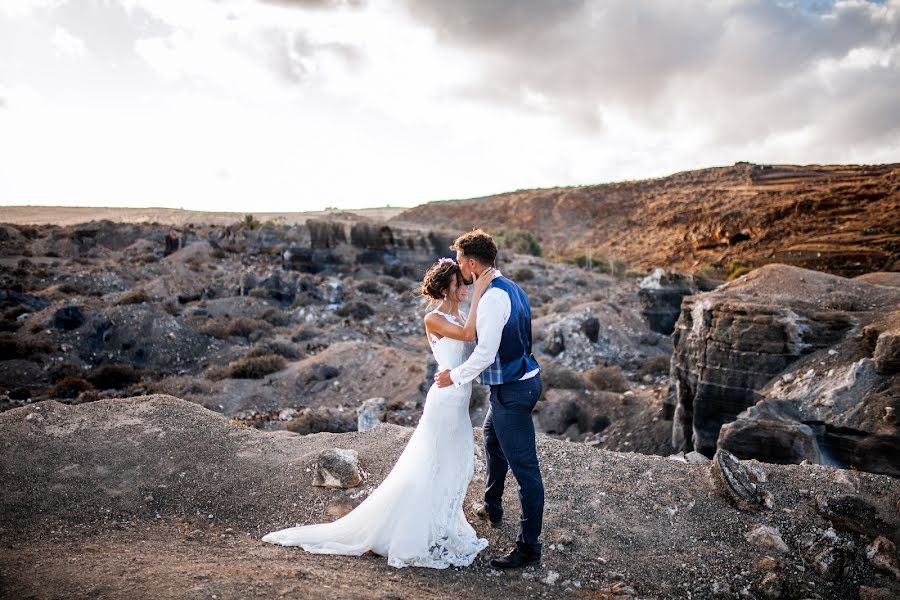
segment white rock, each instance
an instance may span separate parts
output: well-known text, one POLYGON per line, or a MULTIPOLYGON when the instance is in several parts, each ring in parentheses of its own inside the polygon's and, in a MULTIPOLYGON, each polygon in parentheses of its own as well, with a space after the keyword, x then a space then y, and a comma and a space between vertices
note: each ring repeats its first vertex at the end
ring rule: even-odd
POLYGON ((749 542, 760 547, 782 553, 787 553, 789 548, 782 538, 778 529, 769 526, 758 524, 751 531, 746 534, 745 539, 749 542))

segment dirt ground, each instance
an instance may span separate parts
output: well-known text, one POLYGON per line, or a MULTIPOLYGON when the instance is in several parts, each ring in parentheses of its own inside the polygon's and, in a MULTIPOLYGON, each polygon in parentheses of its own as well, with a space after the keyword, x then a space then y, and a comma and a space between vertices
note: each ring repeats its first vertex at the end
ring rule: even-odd
MULTIPOLYGON (((491 598, 552 597, 566 593, 549 587, 535 579, 546 576, 543 569, 503 574, 486 567, 492 551, 485 550, 469 568, 442 571, 420 568, 393 569, 383 558, 373 554, 356 557, 313 555, 297 549, 271 545, 219 526, 200 528, 190 522, 166 521, 152 524, 136 523, 78 534, 71 531, 40 534, 33 539, 5 540, 0 553, 3 598, 38 598, 202 598, 218 600, 283 597, 300 598, 491 598)), ((503 532, 479 528, 479 535, 489 535, 492 544, 506 545, 514 531, 508 526, 503 532)), ((574 595, 598 598, 599 589, 574 595)))
POLYGON ((536 597, 637 598, 753 598, 765 577, 776 580, 784 598, 855 599, 862 585, 900 594, 900 581, 875 568, 865 552, 877 534, 896 540, 900 531, 900 482, 887 476, 809 465, 756 465, 766 474, 760 489, 772 495, 771 509, 737 510, 711 483, 709 466, 647 455, 608 451, 538 435, 538 452, 546 489, 541 567, 506 574, 489 568, 486 561, 512 547, 518 509, 514 480, 508 480, 504 500, 507 511, 503 530, 492 530, 471 514, 471 504, 484 488, 480 430, 476 428, 476 468, 466 501, 467 518, 491 544, 469 568, 440 571, 415 568, 395 570, 381 556, 343 557, 315 555, 258 541, 265 533, 293 525, 328 521, 357 505, 387 476, 413 429, 384 423, 364 433, 298 435, 245 428, 197 405, 170 396, 156 395, 68 406, 55 402, 42 402, 0 413, 0 579, 3 598, 249 598, 257 597, 416 598, 478 598, 483 600, 536 597), (310 481, 319 453, 334 447, 356 450, 366 480, 356 489, 315 488, 310 481), (861 532, 825 518, 816 508, 818 500, 849 497, 871 512, 861 532), (820 576, 806 550, 809 539, 824 539, 844 568, 835 576, 820 576), (778 552, 751 543, 746 535, 760 524, 779 529, 786 548, 778 552))

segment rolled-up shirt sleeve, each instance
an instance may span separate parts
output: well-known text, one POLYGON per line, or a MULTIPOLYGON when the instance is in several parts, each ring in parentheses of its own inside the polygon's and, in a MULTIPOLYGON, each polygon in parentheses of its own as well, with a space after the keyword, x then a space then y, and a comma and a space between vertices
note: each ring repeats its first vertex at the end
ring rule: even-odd
POLYGON ((498 288, 491 288, 484 293, 478 306, 476 318, 476 329, 478 342, 471 356, 463 363, 450 371, 450 378, 456 386, 460 386, 473 380, 495 361, 500 344, 503 328, 509 318, 511 307, 509 296, 502 290, 498 288))

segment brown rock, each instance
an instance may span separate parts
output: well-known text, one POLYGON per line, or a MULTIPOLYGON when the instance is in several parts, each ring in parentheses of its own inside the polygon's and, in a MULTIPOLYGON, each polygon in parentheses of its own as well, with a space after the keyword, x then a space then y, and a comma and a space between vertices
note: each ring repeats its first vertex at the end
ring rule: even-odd
POLYGON ((789 548, 782 538, 778 529, 760 524, 757 524, 751 531, 746 534, 745 539, 749 542, 767 550, 771 550, 783 554, 789 552, 789 548))
POLYGON ((860 586, 858 600, 895 600, 896 596, 892 591, 886 588, 878 588, 866 586, 860 586))
POLYGON ((358 486, 362 481, 362 477, 358 463, 358 453, 354 450, 349 450, 337 448, 332 448, 322 452, 317 459, 313 479, 313 485, 334 488, 348 488, 358 486))
POLYGON ((765 598, 772 599, 777 599, 782 597, 783 590, 780 580, 777 574, 773 572, 767 572, 755 586, 757 593, 765 598))
POLYGON ((874 567, 880 570, 893 575, 896 580, 900 581, 900 563, 898 565, 896 545, 883 536, 879 536, 866 548, 866 555, 874 567))
POLYGON ((778 569, 784 566, 782 562, 770 556, 765 556, 756 563, 755 566, 757 569, 767 571, 773 571, 778 569))
POLYGON ((714 456, 710 466, 710 478, 715 488, 741 510, 753 511, 761 509, 763 498, 756 485, 751 479, 741 462, 732 454, 726 450, 720 449, 714 456))
POLYGON ((823 579, 830 580, 841 575, 849 559, 849 551, 852 547, 852 543, 848 543, 839 537, 832 528, 817 537, 805 548, 803 553, 805 558, 812 563, 813 567, 823 579))

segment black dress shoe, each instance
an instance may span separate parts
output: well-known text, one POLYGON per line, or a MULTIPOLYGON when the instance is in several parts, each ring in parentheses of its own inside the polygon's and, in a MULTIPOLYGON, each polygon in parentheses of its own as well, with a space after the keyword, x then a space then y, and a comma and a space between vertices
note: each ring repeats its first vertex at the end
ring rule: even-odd
POLYGON ((477 503, 475 505, 474 512, 476 516, 483 520, 487 520, 493 528, 502 528, 502 516, 494 520, 490 515, 485 504, 477 503))
POLYGON ((490 566, 496 569, 508 569, 521 568, 526 566, 538 564, 540 561, 540 555, 525 551, 518 546, 504 557, 490 559, 490 566))

